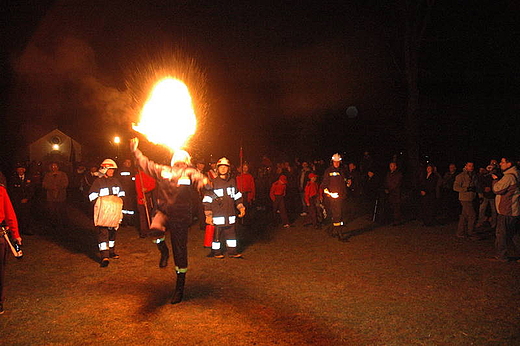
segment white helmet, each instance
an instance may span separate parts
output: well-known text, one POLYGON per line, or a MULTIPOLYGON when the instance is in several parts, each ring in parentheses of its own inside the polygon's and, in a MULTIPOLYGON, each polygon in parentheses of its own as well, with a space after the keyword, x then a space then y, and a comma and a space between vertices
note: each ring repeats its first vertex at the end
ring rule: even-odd
POLYGON ((111 168, 116 169, 118 168, 116 162, 114 160, 110 159, 106 159, 101 163, 101 167, 104 168, 108 169, 111 168))
POLYGON ((172 166, 176 163, 180 162, 190 165, 191 161, 191 157, 189 153, 184 150, 178 149, 179 150, 175 150, 171 162, 171 166, 172 166))
POLYGON ((334 161, 341 161, 342 159, 341 155, 339 153, 335 153, 332 157, 331 160, 334 161))
POLYGON ((217 162, 217 167, 221 165, 225 165, 229 167, 230 165, 230 161, 225 157, 220 158, 217 162))

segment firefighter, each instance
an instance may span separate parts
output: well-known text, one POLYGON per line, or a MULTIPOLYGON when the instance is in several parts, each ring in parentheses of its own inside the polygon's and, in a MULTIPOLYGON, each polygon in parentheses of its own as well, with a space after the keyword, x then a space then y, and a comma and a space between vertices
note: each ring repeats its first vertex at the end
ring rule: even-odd
POLYGON ((220 259, 224 258, 222 243, 225 240, 228 256, 232 258, 242 258, 241 254, 237 252, 237 240, 235 228, 236 218, 236 208, 241 213, 237 216, 241 218, 245 216, 246 211, 242 201, 242 193, 237 190, 235 179, 230 177, 230 163, 228 159, 224 157, 217 161, 217 177, 212 181, 213 185, 206 193, 203 200, 207 224, 216 226, 213 237, 211 256, 220 259))
POLYGON ((125 192, 125 196, 123 198, 123 225, 135 226, 136 202, 135 173, 130 159, 125 159, 122 164, 122 166, 119 171, 119 180, 121 183, 125 192))
POLYGON ((324 173, 322 182, 320 187, 320 191, 325 198, 327 202, 326 204, 330 211, 332 216, 332 236, 339 236, 339 228, 344 225, 344 202, 347 196, 347 177, 346 172, 341 164, 342 157, 337 153, 332 156, 332 165, 326 169, 324 173))
POLYGON ((175 291, 171 301, 172 304, 181 303, 183 296, 188 263, 187 252, 187 245, 188 229, 192 221, 192 211, 194 207, 192 198, 193 188, 200 190, 208 183, 208 179, 189 164, 191 160, 189 154, 182 150, 175 151, 171 161, 171 166, 157 164, 147 158, 138 148, 139 140, 135 138, 131 140, 130 149, 134 154, 139 167, 147 174, 156 180, 156 213, 152 221, 149 234, 153 238, 161 254, 159 267, 166 267, 169 255, 169 251, 165 241, 166 230, 170 232, 176 275, 177 277, 175 291))
POLYGON ((122 212, 123 202, 121 197, 125 197, 125 192, 119 180, 114 175, 118 165, 111 159, 105 159, 102 163, 99 171, 102 175, 93 182, 89 192, 89 199, 91 203, 95 201, 94 212, 94 223, 98 228, 98 245, 101 259, 100 266, 106 268, 109 264, 109 258, 119 259, 119 255, 115 251, 116 232, 122 220, 122 212))

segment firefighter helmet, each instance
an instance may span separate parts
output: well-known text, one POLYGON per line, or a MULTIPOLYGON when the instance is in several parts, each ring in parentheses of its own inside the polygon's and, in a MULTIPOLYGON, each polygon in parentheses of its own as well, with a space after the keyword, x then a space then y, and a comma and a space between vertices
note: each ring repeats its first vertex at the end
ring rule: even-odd
POLYGON ((179 150, 175 150, 175 151, 172 158, 171 163, 172 166, 176 163, 180 162, 190 165, 191 161, 191 157, 189 153, 184 150, 178 149, 179 150))
POLYGON ((108 169, 111 168, 116 169, 118 168, 116 162, 114 160, 110 159, 106 159, 101 163, 101 167, 104 168, 108 169))
POLYGON ((230 161, 225 157, 220 158, 217 162, 217 167, 221 165, 225 165, 229 167, 230 165, 230 161))
POLYGON ((341 161, 342 159, 341 155, 339 153, 335 153, 332 157, 331 160, 334 161, 341 161))

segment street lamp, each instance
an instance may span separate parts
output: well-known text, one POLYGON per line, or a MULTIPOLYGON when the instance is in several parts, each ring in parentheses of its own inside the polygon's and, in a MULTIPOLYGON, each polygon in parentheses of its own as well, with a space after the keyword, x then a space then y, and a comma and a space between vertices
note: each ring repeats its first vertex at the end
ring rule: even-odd
POLYGON ((121 141, 121 138, 119 136, 115 136, 114 139, 114 144, 116 145, 117 155, 116 153, 116 158, 119 158, 119 145, 121 141))

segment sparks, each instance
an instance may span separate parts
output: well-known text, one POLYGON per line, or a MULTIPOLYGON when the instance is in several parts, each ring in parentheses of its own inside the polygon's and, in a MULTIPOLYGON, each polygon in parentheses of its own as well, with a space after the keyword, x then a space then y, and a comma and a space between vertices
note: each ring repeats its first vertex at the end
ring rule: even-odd
POLYGON ((141 111, 141 117, 140 121, 137 125, 133 125, 133 129, 145 135, 150 142, 168 147, 172 152, 183 147, 196 130, 196 117, 191 96, 187 87, 182 81, 171 77, 167 77, 157 82, 144 105, 141 111))

